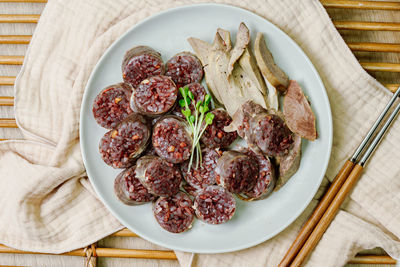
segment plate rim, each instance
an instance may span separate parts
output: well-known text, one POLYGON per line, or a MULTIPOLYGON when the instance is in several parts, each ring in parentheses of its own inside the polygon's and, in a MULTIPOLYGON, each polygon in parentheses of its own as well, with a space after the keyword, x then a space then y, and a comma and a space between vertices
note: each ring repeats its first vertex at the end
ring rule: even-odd
POLYGON ((83 134, 84 107, 87 107, 88 95, 87 97, 89 85, 94 81, 94 74, 105 59, 107 54, 126 36, 135 28, 159 16, 172 12, 189 8, 195 8, 207 6, 211 8, 216 7, 229 8, 237 11, 246 13, 251 16, 255 16, 263 20, 272 27, 276 28, 288 42, 292 43, 300 52, 304 56, 306 61, 310 66, 322 91, 322 96, 327 105, 326 106, 328 113, 328 149, 324 161, 324 165, 322 169, 324 174, 319 179, 318 184, 311 192, 310 196, 296 212, 292 214, 286 224, 282 224, 279 228, 270 234, 252 242, 248 242, 240 246, 215 250, 199 249, 182 248, 171 244, 168 244, 150 237, 140 231, 132 230, 139 236, 153 243, 170 249, 187 252, 203 254, 208 253, 216 254, 237 251, 252 247, 262 243, 276 236, 289 226, 301 215, 312 200, 319 188, 326 173, 330 160, 332 150, 333 136, 333 124, 332 113, 329 98, 325 87, 319 74, 314 65, 307 55, 299 45, 289 35, 267 19, 253 12, 243 8, 228 4, 216 3, 198 3, 196 4, 188 4, 176 7, 169 8, 156 13, 144 19, 133 25, 116 39, 104 52, 92 70, 88 80, 85 86, 80 109, 79 130, 80 147, 83 161, 87 175, 98 197, 110 213, 125 227, 130 228, 128 223, 111 208, 100 193, 86 166, 88 166, 86 153, 84 147, 84 143, 81 138, 83 134))

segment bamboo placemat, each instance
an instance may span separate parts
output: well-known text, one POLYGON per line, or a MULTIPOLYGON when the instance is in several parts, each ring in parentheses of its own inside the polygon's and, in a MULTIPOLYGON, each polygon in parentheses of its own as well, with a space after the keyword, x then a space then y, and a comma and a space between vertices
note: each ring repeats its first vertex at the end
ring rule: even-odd
MULTIPOLYGON (((327 10, 332 19, 335 26, 339 31, 344 39, 359 61, 362 67, 393 92, 399 85, 398 73, 400 72, 400 2, 331 0, 320 0, 327 10)), ((128 249, 105 247, 97 247, 97 243, 90 246, 59 255, 70 256, 79 256, 85 258, 85 262, 89 261, 95 266, 98 258, 125 258, 169 260, 176 260, 176 256, 173 251, 158 250, 128 249)), ((17 71, 25 58, 23 54, 0 54, 0 109, 12 109, 14 100, 9 91, 1 89, 13 86, 16 76, 10 76, 7 67, 17 71)), ((31 35, 18 31, 19 27, 12 27, 16 31, 4 33, 0 29, 0 46, 12 45, 25 46, 31 41, 31 35)), ((0 26, 5 23, 14 25, 25 24, 36 25, 41 14, 18 14, 0 14, 0 26)), ((368 255, 363 252, 352 259, 348 264, 395 264, 395 260, 386 255, 368 255)), ((7 136, 0 136, 0 141, 21 136, 13 116, 6 118, 0 118, 0 128, 9 128, 7 136)), ((47 0, 0 0, 0 5, 4 3, 20 5, 27 5, 41 12, 47 0)), ((134 238, 140 238, 128 229, 124 229, 111 235, 105 239, 117 237, 134 238)), ((0 253, 25 254, 43 254, 16 250, 0 244, 0 253)), ((381 250, 374 250, 378 253, 382 254, 381 250)), ((15 49, 19 51, 25 49, 15 49)))

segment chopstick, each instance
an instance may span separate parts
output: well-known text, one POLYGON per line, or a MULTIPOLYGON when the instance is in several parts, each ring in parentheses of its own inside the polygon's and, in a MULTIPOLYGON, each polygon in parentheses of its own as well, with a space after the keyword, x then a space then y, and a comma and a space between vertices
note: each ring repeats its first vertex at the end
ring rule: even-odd
POLYGON ((396 91, 365 137, 355 151, 351 158, 345 162, 326 193, 308 220, 304 225, 293 243, 280 263, 278 267, 284 267, 289 266, 292 262, 292 266, 299 266, 315 246, 318 242, 322 235, 329 225, 346 196, 357 180, 360 175, 363 168, 369 158, 400 109, 400 102, 397 106, 395 110, 388 119, 382 128, 373 140, 358 164, 357 161, 386 115, 400 94, 400 86, 396 91))

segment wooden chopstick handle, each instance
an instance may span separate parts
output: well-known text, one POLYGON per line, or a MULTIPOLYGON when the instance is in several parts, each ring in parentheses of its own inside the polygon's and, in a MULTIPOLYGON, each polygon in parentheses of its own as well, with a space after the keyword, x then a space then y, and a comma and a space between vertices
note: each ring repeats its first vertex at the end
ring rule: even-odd
POLYGON ((357 164, 356 164, 346 180, 343 185, 338 192, 322 217, 297 255, 290 266, 301 266, 301 265, 307 257, 317 244, 328 227, 334 218, 341 205, 347 196, 350 191, 353 187, 362 173, 363 167, 357 164))
POLYGON ((285 267, 289 266, 292 261, 296 256, 317 224, 341 187, 352 170, 354 166, 354 162, 347 160, 340 170, 326 193, 315 209, 313 213, 308 220, 304 225, 279 265, 279 267, 285 267))

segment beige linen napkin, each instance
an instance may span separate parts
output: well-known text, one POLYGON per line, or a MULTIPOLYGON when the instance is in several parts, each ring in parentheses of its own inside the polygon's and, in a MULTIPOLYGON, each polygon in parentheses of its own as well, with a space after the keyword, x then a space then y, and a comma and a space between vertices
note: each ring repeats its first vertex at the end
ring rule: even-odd
MULTIPOLYGON (((114 40, 140 20, 167 8, 205 1, 187 0, 175 1, 169 0, 143 1, 101 0, 50 0, 42 14, 15 86, 15 112, 18 124, 28 141, 0 141, 0 243, 24 250, 59 253, 88 245, 121 228, 120 223, 112 217, 93 192, 85 174, 79 147, 79 115, 82 96, 87 81, 94 66, 107 48, 114 40)), ((359 142, 390 97, 386 89, 363 71, 333 26, 323 7, 315 0, 250 1, 220 0, 219 3, 227 3, 248 9, 268 19, 287 33, 301 46, 316 67, 326 87, 332 107, 334 126, 334 141, 331 159, 326 177, 331 181, 343 162, 359 142)), ((400 257, 400 147, 400 123, 396 122, 366 169, 360 181, 307 262, 308 266, 341 266, 361 249, 382 247, 394 258, 400 257)), ((289 227, 276 237, 255 247, 237 252, 214 255, 203 254, 194 257, 194 262, 201 266, 276 266, 293 240, 299 228, 309 215, 317 203, 314 199, 304 213, 289 227)), ((192 262, 192 254, 177 252, 181 265, 186 266, 192 262)))

